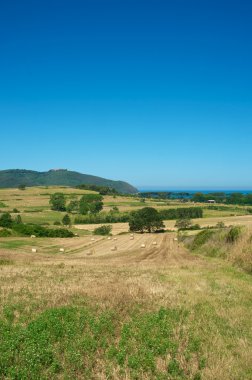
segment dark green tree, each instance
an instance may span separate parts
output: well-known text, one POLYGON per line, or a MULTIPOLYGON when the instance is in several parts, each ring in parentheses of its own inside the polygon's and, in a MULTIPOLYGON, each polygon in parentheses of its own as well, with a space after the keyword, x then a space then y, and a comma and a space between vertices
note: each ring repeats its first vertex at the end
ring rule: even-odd
POLYGON ((144 208, 139 210, 131 213, 131 215, 129 223, 130 231, 138 231, 142 232, 146 231, 150 233, 163 228, 165 227, 162 219, 160 215, 156 209, 151 207, 146 207, 144 208))
POLYGON ((71 220, 68 214, 66 214, 62 219, 62 224, 66 226, 70 226, 71 224, 71 220))
POLYGON ((17 215, 15 219, 15 223, 17 224, 21 224, 22 223, 22 219, 20 215, 17 215))
POLYGON ((6 228, 11 228, 13 224, 13 219, 12 221, 11 214, 9 213, 3 213, 0 217, 0 226, 6 228))
POLYGON ((102 203, 103 197, 99 194, 86 194, 82 196, 79 203, 79 212, 84 215, 89 214, 87 213, 94 214, 98 213, 102 210, 103 206, 103 201, 102 203))
POLYGON ((64 195, 65 194, 57 192, 59 193, 55 193, 50 196, 50 202, 51 208, 52 210, 61 211, 66 211, 66 200, 64 195))
POLYGON ((66 208, 67 212, 71 213, 76 212, 78 212, 79 208, 79 204, 78 200, 72 200, 67 206, 66 208))

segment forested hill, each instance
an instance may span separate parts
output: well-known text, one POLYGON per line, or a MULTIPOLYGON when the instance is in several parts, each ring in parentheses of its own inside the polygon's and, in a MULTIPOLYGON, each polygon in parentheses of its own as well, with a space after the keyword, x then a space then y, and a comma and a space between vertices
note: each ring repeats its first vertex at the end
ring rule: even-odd
POLYGON ((17 187, 21 185, 30 186, 76 186, 82 184, 90 184, 100 186, 105 186, 113 188, 121 193, 126 193, 130 194, 138 192, 136 188, 129 184, 125 182, 121 181, 116 181, 94 176, 66 170, 66 169, 49 170, 48 172, 40 172, 28 170, 13 169, 7 170, 0 171, 0 188, 13 188, 17 187))

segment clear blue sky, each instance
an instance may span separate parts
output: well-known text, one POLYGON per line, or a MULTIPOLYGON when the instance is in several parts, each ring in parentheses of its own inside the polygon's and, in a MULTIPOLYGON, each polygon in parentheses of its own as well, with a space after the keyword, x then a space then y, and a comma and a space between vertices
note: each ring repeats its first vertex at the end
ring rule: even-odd
POLYGON ((248 0, 225 1, 221 0, 161 0, 49 0, 11 0, 1 2, 0 11, 0 142, 0 169, 21 168, 45 171, 51 168, 65 168, 109 178, 126 180, 137 186, 177 188, 252 188, 251 164, 252 154, 252 2, 248 0))

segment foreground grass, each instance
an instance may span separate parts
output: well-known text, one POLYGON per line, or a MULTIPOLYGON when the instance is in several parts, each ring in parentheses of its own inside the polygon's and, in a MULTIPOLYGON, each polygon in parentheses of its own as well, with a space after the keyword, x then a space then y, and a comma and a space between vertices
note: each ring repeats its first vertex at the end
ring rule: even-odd
POLYGON ((251 328, 252 292, 252 277, 215 258, 202 258, 186 263, 181 260, 172 265, 164 265, 149 261, 142 263, 111 262, 109 257, 106 261, 92 260, 81 261, 70 257, 51 258, 27 261, 21 260, 15 254, 11 254, 2 261, 0 267, 1 302, 0 315, 0 378, 7 379, 186 379, 250 379, 252 375, 252 332, 251 328))

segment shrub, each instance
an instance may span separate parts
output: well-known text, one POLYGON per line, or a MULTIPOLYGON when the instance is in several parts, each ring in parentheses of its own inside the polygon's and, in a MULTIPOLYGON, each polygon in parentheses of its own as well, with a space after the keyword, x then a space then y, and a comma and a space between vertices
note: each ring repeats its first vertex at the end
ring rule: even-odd
POLYGON ((191 248, 193 250, 195 250, 199 248, 207 242, 213 234, 214 232, 211 230, 204 230, 200 232, 195 236, 195 237, 192 243, 191 248))
POLYGON ((226 239, 227 242, 229 243, 233 243, 235 242, 240 238, 241 234, 242 230, 241 232, 241 227, 237 226, 233 226, 235 227, 231 227, 227 234, 226 239))
POLYGON ((24 184, 20 184, 18 187, 19 190, 25 190, 26 189, 26 185, 24 184))
POLYGON ((3 229, 1 229, 0 232, 0 237, 8 237, 12 235, 11 233, 12 232, 5 228, 3 229))
POLYGON ((15 213, 19 213, 20 212, 17 208, 13 208, 13 211, 11 212, 15 213))
POLYGON ((192 225, 192 223, 190 219, 180 219, 176 221, 175 226, 176 228, 177 226, 178 230, 181 230, 190 228, 192 225))
POLYGON ((225 223, 223 222, 219 222, 216 224, 216 228, 225 228, 225 223))
POLYGON ((66 226, 70 226, 71 224, 71 220, 68 214, 66 214, 62 219, 62 224, 66 226))
POLYGON ((57 226, 60 226, 61 224, 61 222, 59 221, 55 221, 53 224, 57 226))
POLYGON ((11 228, 13 223, 13 221, 11 217, 10 213, 3 213, 0 218, 0 227, 9 228, 11 228))
POLYGON ((22 223, 22 219, 20 215, 17 215, 15 219, 15 223, 17 224, 21 224, 22 223))
POLYGON ((94 232, 95 235, 101 235, 105 236, 106 235, 110 235, 112 230, 112 226, 110 225, 105 225, 101 226, 95 229, 94 232))

